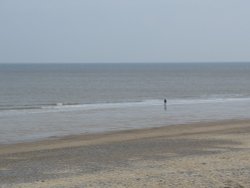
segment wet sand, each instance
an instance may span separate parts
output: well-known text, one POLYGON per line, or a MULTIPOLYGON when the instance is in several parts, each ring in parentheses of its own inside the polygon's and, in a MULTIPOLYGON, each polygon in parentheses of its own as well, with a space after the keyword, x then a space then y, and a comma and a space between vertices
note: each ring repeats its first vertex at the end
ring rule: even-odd
POLYGON ((0 187, 73 187, 167 187, 183 187, 188 188, 199 187, 217 187, 226 188, 230 187, 235 188, 250 187, 250 120, 233 120, 229 121, 206 123, 199 123, 187 125, 176 125, 159 128, 136 130, 90 135, 83 135, 60 138, 37 142, 8 145, 0 145, 0 187))

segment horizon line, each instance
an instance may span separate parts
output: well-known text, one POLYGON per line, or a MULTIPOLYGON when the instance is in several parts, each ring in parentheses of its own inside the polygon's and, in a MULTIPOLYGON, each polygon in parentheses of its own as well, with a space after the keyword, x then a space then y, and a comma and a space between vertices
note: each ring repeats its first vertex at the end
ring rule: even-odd
POLYGON ((250 61, 193 61, 195 62, 190 61, 184 62, 185 61, 165 62, 158 61, 156 62, 0 62, 0 64, 154 64, 152 63, 161 64, 178 64, 178 63, 182 64, 186 63, 189 64, 193 63, 194 64, 211 63, 215 64, 216 63, 250 63, 250 61))

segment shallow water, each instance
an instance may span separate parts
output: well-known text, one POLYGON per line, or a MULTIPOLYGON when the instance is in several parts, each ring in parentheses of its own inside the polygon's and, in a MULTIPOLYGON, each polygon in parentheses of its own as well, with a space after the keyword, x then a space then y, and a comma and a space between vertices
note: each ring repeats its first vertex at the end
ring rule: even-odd
POLYGON ((0 137, 0 143, 13 143, 47 138, 55 136, 61 136, 88 133, 92 133, 123 130, 132 129, 137 129, 177 124, 184 124, 194 122, 199 122, 232 119, 249 119, 250 115, 250 98, 243 99, 211 100, 203 100, 199 101, 191 100, 180 101, 176 100, 170 101, 169 99, 166 111, 162 101, 155 101, 135 103, 120 103, 104 105, 103 107, 99 107, 96 105, 85 105, 74 107, 57 108, 45 109, 46 110, 35 109, 23 111, 10 111, 0 114, 0 126, 1 130, 0 137))

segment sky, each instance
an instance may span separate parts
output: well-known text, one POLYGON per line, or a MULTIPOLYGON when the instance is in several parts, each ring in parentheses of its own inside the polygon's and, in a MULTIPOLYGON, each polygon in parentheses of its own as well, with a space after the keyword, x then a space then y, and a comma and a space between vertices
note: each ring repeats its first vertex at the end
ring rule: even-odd
POLYGON ((250 0, 245 0, 0 0, 0 63, 17 63, 22 62, 29 63, 46 62, 72 62, 76 63, 81 62, 89 63, 94 62, 236 62, 250 62, 250 0))

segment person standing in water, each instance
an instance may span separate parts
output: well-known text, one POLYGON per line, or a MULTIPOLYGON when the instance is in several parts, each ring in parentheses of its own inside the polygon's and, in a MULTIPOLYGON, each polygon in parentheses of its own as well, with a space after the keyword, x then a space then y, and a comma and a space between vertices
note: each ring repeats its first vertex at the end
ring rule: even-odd
POLYGON ((166 112, 167 108, 167 99, 165 97, 164 102, 164 109, 166 112))

